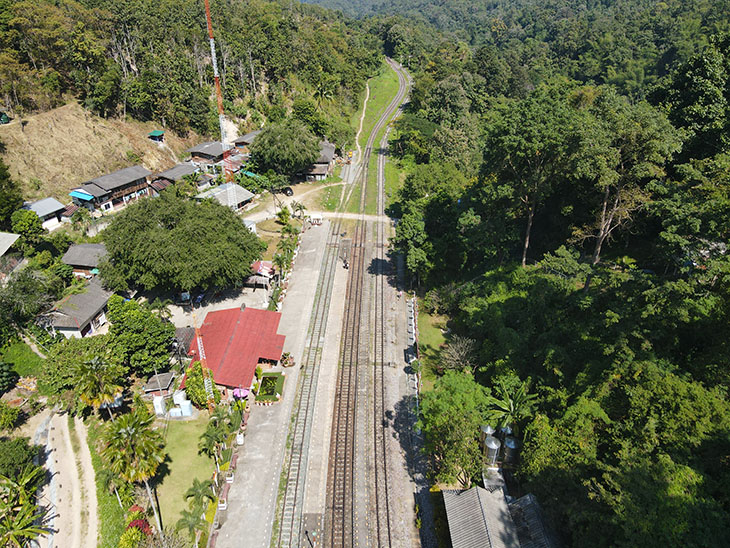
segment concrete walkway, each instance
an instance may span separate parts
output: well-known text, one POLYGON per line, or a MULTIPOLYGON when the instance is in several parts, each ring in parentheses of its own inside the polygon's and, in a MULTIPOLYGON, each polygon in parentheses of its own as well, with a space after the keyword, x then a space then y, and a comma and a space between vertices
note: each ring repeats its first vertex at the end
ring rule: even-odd
POLYGON ((216 544, 217 548, 268 548, 275 511, 279 480, 292 406, 294 399, 316 285, 329 229, 329 223, 325 222, 322 226, 312 228, 303 234, 299 253, 290 278, 289 287, 283 305, 279 333, 286 336, 285 349, 293 354, 296 364, 294 368, 285 369, 286 379, 283 398, 279 403, 268 407, 253 406, 244 445, 239 454, 236 476, 228 496, 228 510, 220 514, 221 526, 216 544))

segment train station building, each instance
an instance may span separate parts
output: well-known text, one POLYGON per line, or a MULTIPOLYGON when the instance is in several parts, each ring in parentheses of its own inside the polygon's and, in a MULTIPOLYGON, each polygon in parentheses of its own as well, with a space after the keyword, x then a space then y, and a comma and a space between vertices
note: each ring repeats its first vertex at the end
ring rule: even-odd
MULTIPOLYGON (((225 398, 229 397, 234 389, 241 388, 250 389, 253 385, 256 367, 260 364, 264 366, 278 365, 282 355, 286 336, 277 333, 281 316, 279 312, 244 307, 227 309, 208 313, 200 330, 207 367, 212 371, 214 381, 225 398)), ((195 361, 201 358, 201 350, 198 346, 198 341, 194 337, 189 353, 195 361)))

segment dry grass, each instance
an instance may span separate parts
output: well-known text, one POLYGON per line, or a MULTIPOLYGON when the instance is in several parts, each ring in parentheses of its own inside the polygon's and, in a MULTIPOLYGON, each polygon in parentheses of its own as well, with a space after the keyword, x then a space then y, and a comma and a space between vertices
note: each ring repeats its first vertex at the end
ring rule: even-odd
POLYGON ((191 133, 188 138, 182 139, 168 131, 165 136, 166 146, 161 147, 147 138, 147 134, 154 129, 161 129, 158 124, 116 119, 107 120, 93 115, 74 102, 50 111, 21 119, 0 127, 0 141, 5 145, 1 157, 10 168, 11 176, 21 183, 25 199, 36 199, 52 195, 64 203, 69 202, 68 193, 70 189, 90 179, 121 168, 140 163, 152 171, 162 170, 173 166, 185 149, 202 139, 191 133))

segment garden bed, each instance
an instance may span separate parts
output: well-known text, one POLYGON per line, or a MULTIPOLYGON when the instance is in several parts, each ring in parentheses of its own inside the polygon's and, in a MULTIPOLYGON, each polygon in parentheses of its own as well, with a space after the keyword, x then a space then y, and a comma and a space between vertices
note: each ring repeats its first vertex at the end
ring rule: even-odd
POLYGON ((285 380, 285 375, 281 372, 268 372, 262 374, 259 386, 255 400, 257 402, 278 402, 283 394, 283 388, 285 380))

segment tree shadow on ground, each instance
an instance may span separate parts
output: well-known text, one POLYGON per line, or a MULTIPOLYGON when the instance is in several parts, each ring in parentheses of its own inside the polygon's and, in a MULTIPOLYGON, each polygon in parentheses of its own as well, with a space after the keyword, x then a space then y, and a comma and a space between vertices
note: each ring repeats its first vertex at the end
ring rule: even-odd
POLYGON ((427 455, 422 451, 423 443, 422 434, 415 427, 416 416, 414 397, 405 396, 395 404, 394 411, 386 414, 386 418, 391 424, 393 431, 393 438, 397 440, 406 459, 408 473, 416 485, 414 496, 414 502, 417 507, 421 525, 419 531, 422 546, 426 548, 439 546, 434 529, 435 517, 431 497, 429 477, 430 463, 427 455))

